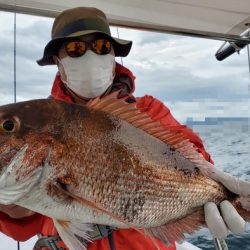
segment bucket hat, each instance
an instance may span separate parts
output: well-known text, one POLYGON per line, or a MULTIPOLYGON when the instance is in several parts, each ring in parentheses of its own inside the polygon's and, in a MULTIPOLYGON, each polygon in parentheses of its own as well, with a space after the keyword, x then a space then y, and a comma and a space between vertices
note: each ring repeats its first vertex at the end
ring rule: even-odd
POLYGON ((104 13, 100 10, 96 8, 88 7, 78 7, 63 11, 56 17, 52 27, 51 38, 52 38, 45 47, 43 57, 36 62, 42 66, 55 64, 53 60, 53 55, 56 55, 65 40, 70 38, 82 36, 90 34, 95 34, 103 36, 110 40, 114 48, 115 56, 123 57, 127 56, 130 50, 132 45, 132 41, 125 40, 112 37, 107 19, 104 13))

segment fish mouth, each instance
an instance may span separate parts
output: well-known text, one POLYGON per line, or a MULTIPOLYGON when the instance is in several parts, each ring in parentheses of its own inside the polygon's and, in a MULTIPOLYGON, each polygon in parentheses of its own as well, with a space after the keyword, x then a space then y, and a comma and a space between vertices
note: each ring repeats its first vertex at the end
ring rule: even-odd
POLYGON ((14 156, 4 168, 3 166, 1 170, 0 183, 0 204, 8 205, 16 202, 23 197, 32 190, 35 185, 37 185, 41 178, 42 172, 42 166, 35 169, 30 173, 24 177, 22 178, 17 178, 16 168, 20 162, 24 158, 28 145, 24 145, 14 156))

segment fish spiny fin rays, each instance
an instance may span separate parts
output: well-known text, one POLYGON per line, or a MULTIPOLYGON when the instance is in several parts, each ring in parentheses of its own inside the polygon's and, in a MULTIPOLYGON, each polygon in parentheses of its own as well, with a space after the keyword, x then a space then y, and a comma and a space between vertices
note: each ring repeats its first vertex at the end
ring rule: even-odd
POLYGON ((86 243, 91 241, 91 240, 88 233, 89 232, 93 230, 91 226, 89 224, 85 224, 77 222, 64 221, 58 220, 53 219, 54 224, 60 236, 64 242, 70 250, 72 249, 87 250, 86 245, 86 243))
POLYGON ((61 192, 65 195, 69 196, 70 197, 75 201, 76 201, 95 210, 105 214, 118 221, 122 223, 128 227, 129 228, 131 228, 142 234, 143 234, 142 232, 129 223, 124 220, 118 216, 102 207, 102 205, 95 202, 89 200, 83 197, 78 196, 62 188, 59 183, 55 183, 54 186, 61 192))
POLYGON ((147 234, 158 239, 166 245, 168 246, 171 242, 175 241, 179 242, 179 243, 186 239, 184 234, 186 233, 190 234, 199 229, 203 226, 205 225, 204 214, 204 209, 200 209, 183 218, 178 220, 174 222, 169 222, 169 223, 158 227, 150 228, 145 229, 145 234, 147 234))
POLYGON ((119 91, 118 91, 102 98, 98 97, 88 102, 87 106, 92 109, 99 110, 106 112, 126 121, 136 127, 144 131, 167 144, 169 146, 182 154, 186 158, 195 164, 206 176, 210 174, 214 165, 205 160, 203 156, 198 152, 196 147, 182 132, 182 126, 176 126, 166 127, 158 121, 153 121, 151 117, 146 113, 142 112, 136 107, 136 103, 128 103, 124 101, 127 97, 120 99, 117 98, 119 91))

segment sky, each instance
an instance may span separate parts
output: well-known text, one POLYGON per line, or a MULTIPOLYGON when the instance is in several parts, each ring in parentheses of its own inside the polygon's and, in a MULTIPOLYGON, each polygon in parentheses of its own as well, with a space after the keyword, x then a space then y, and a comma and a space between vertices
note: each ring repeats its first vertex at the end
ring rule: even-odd
MULTIPOLYGON (((248 106, 249 94, 248 88, 250 81, 248 69, 247 50, 242 50, 240 55, 235 54, 221 62, 216 60, 214 54, 221 45, 221 41, 193 38, 181 36, 135 30, 112 27, 113 36, 132 40, 133 44, 130 54, 123 60, 123 64, 131 70, 136 77, 136 96, 151 95, 159 99, 169 107, 176 118, 181 122, 185 122, 188 117, 197 120, 203 120, 207 117, 245 117, 250 115, 248 106)), ((17 34, 16 39, 17 47, 16 54, 17 66, 16 70, 17 82, 17 102, 30 99, 45 98, 49 95, 53 80, 57 70, 56 66, 38 66, 35 61, 42 57, 44 47, 50 39, 50 31, 53 23, 53 19, 17 14, 17 34)), ((14 14, 0 11, 0 37, 1 41, 0 54, 0 105, 13 102, 14 98, 13 91, 14 65, 13 40, 14 14)), ((121 58, 117 58, 117 62, 121 62, 121 58)))
MULTIPOLYGON (((207 117, 249 117, 249 89, 250 81, 248 69, 247 50, 243 50, 240 55, 235 54, 224 61, 218 62, 214 55, 223 42, 218 41, 142 31, 112 27, 113 36, 134 41, 129 57, 123 58, 123 64, 131 70, 136 77, 136 96, 151 95, 159 99, 167 105, 178 121, 184 122, 189 118, 196 120, 203 120, 207 117)), ((42 57, 44 47, 50 39, 50 33, 53 19, 17 14, 16 58, 17 62, 16 74, 17 78, 17 101, 45 98, 49 95, 53 80, 57 70, 56 66, 49 66, 41 67, 36 64, 36 60, 42 57)), ((0 12, 0 96, 0 106, 14 101, 14 90, 13 85, 14 73, 14 55, 13 48, 14 14, 5 12, 0 12)), ((10 250, 16 249, 16 243, 0 234, 0 250, 6 249, 6 244, 10 250)), ((21 244, 21 250, 31 249, 32 243, 21 244)), ((117 62, 121 62, 121 58, 117 58, 117 62)))

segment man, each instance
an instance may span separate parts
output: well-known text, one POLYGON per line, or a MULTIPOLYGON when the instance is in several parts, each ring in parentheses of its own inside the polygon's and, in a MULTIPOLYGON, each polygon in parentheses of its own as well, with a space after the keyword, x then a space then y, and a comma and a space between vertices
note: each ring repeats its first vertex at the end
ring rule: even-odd
MULTIPOLYGON (((153 120, 160 121, 166 128, 169 126, 180 126, 183 132, 197 148, 207 161, 213 163, 209 155, 205 150, 202 141, 192 130, 180 125, 173 117, 168 108, 163 105, 160 101, 150 96, 146 96, 139 98, 134 98, 132 95, 135 87, 133 74, 123 66, 115 62, 115 56, 127 56, 132 46, 132 42, 115 38, 111 36, 108 23, 105 14, 98 9, 92 8, 79 7, 62 12, 55 20, 52 30, 52 40, 46 45, 43 58, 37 61, 39 65, 51 65, 56 64, 59 70, 54 82, 51 93, 51 98, 59 99, 65 101, 84 105, 90 100, 98 96, 104 96, 114 91, 120 90, 118 98, 128 96, 126 102, 136 102, 137 106, 142 112, 146 112, 153 120)), ((41 246, 49 246, 50 243, 58 247, 63 245, 62 241, 57 242, 58 238, 53 237, 58 234, 51 220, 44 216, 32 212, 28 210, 14 205, 6 206, 1 205, 0 224, 0 230, 7 235, 17 240, 23 241, 28 239, 36 234, 42 234, 43 236, 53 236, 51 238, 43 238, 36 243, 37 250, 41 246)), ((150 250, 155 248, 154 242, 149 238, 131 229, 114 230, 104 225, 94 225, 95 229, 92 236, 93 243, 88 243, 88 250, 107 249, 123 249, 150 250)), ((245 223, 229 202, 225 201, 221 203, 222 218, 216 205, 212 203, 205 204, 205 213, 208 226, 212 234, 219 238, 224 238, 228 233, 228 228, 235 233, 239 233, 244 231, 245 223)), ((176 249, 174 241, 169 248, 158 241, 160 247, 167 250, 176 249)), ((228 180, 223 180, 223 184, 227 185, 228 180)), ((239 191, 236 186, 232 191, 239 191)))

